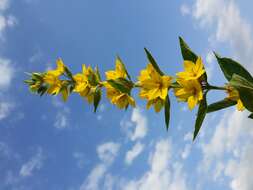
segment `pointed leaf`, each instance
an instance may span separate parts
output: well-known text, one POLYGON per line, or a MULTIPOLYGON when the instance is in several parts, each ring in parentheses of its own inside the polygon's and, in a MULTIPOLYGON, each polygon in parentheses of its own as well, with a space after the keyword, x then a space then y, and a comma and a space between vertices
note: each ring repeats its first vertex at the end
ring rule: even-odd
POLYGON ((62 99, 65 103, 66 102, 68 98, 69 94, 68 88, 66 87, 64 87, 61 89, 62 99))
POLYGON ((107 82, 114 88, 117 90, 121 91, 120 92, 129 94, 130 93, 130 89, 123 85, 119 83, 114 80, 108 80, 107 82))
POLYGON ((94 112, 98 111, 97 110, 97 108, 101 99, 101 92, 100 88, 96 88, 95 92, 94 93, 94 112))
POLYGON ((145 51, 148 59, 149 61, 157 72, 161 75, 165 75, 164 74, 160 69, 155 60, 149 51, 145 48, 144 49, 145 51))
POLYGON ((164 111, 165 115, 165 119, 166 127, 167 131, 168 131, 170 119, 170 100, 168 94, 165 101, 165 110, 164 108, 165 112, 164 111))
POLYGON ((214 53, 216 57, 220 67, 224 75, 229 82, 232 78, 233 74, 236 74, 241 76, 251 82, 253 82, 253 77, 251 75, 242 65, 235 61, 229 58, 224 57, 220 57, 217 53, 214 52, 214 53))
POLYGON ((179 37, 180 44, 181 50, 182 55, 184 60, 188 60, 194 62, 194 63, 196 62, 198 57, 189 47, 183 39, 184 38, 179 37))
POLYGON ((68 68, 68 67, 65 66, 64 68, 66 73, 70 80, 71 79, 73 81, 74 81, 73 76, 71 72, 68 68))
POLYGON ((98 81, 101 81, 101 76, 97 65, 95 68, 95 73, 98 81))
POLYGON ((206 94, 208 93, 205 93, 203 99, 200 103, 198 111, 196 120, 195 125, 195 129, 194 131, 193 142, 197 136, 199 132, 205 117, 207 112, 207 105, 206 94))
MULTIPOLYGON (((183 39, 182 37, 179 37, 180 46, 182 55, 184 60, 193 61, 191 62, 196 63, 197 59, 198 59, 198 57, 190 48, 183 39)), ((208 82, 207 81, 207 75, 205 72, 202 76, 201 80, 204 81, 208 82)))
POLYGON ((233 106, 237 104, 237 102, 229 99, 226 99, 219 101, 212 104, 208 105, 207 109, 207 113, 209 113, 217 111, 233 106))
POLYGON ((129 91, 133 88, 134 84, 133 82, 128 80, 124 78, 119 78, 113 81, 115 81, 115 82, 127 88, 128 90, 129 88, 129 91))
POLYGON ((253 119, 253 113, 251 113, 248 117, 248 118, 253 119))
POLYGON ((124 63, 118 55, 117 54, 116 61, 119 61, 122 65, 123 66, 129 80, 131 80, 131 78, 126 68, 124 63))
POLYGON ((93 86, 95 86, 99 84, 99 81, 95 73, 91 72, 93 73, 91 73, 88 75, 88 79, 89 83, 93 86))
POLYGON ((37 93, 41 96, 43 96, 48 89, 46 86, 42 86, 38 88, 40 89, 37 90, 37 93))
POLYGON ((32 80, 24 80, 24 83, 30 85, 34 84, 34 81, 32 80))
POLYGON ((43 78, 41 73, 32 73, 32 79, 37 80, 42 80, 43 78))

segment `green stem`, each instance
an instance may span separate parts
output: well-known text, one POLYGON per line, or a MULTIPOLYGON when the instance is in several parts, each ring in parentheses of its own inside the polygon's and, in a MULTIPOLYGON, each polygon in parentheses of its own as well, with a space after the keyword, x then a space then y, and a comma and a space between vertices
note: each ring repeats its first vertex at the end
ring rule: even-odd
POLYGON ((221 87, 209 85, 206 87, 208 90, 225 90, 223 91, 228 90, 224 87, 221 87))

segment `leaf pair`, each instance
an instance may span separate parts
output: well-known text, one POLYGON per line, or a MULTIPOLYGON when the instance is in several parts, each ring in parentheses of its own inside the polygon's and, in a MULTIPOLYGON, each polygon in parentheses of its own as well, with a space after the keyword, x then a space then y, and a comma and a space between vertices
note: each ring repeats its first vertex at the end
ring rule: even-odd
MULTIPOLYGON (((229 82, 229 85, 233 86, 236 90, 238 90, 240 98, 243 103, 243 104, 249 111, 253 112, 253 78, 251 75, 242 65, 235 61, 229 58, 224 57, 220 57, 217 53, 214 53, 218 62, 219 65, 225 77, 229 82)), ((218 111, 218 110, 226 108, 232 106, 236 104, 236 102, 232 100, 225 99, 221 101, 210 105, 209 104, 208 111, 209 112, 218 111)))

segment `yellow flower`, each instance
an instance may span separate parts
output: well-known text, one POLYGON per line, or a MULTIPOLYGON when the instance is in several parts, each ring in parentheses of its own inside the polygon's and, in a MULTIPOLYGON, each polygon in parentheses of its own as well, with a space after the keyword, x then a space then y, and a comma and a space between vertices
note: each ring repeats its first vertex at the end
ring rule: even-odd
POLYGON ((65 72, 65 66, 62 60, 63 59, 58 58, 60 59, 57 59, 56 64, 57 64, 57 68, 55 70, 51 70, 47 71, 47 74, 52 75, 59 77, 61 75, 65 72))
POLYGON ((164 102, 168 94, 168 90, 172 82, 173 77, 167 76, 161 76, 155 69, 152 65, 153 64, 148 64, 146 69, 141 71, 140 75, 138 78, 138 83, 140 86, 140 91, 139 96, 143 99, 144 99, 148 100, 147 107, 148 108, 150 108, 152 104, 153 105, 154 105, 156 112, 159 112, 164 105, 164 102))
POLYGON ((47 91, 48 94, 52 94, 57 95, 61 90, 62 86, 62 82, 59 78, 59 76, 63 74, 65 70, 65 66, 62 60, 60 59, 59 59, 56 61, 57 67, 55 70, 51 70, 47 71, 43 77, 43 81, 49 85, 49 87, 47 91))
POLYGON ((82 68, 82 73, 79 73, 73 76, 73 78, 75 82, 75 86, 73 91, 79 93, 80 95, 81 96, 86 98, 89 103, 92 103, 94 99, 94 93, 97 86, 97 82, 98 82, 95 74, 93 70, 90 66, 88 67, 86 67, 83 63, 82 68))
POLYGON ((107 91, 107 98, 110 99, 111 103, 115 105, 119 108, 121 109, 125 108, 129 105, 135 107, 135 101, 129 94, 120 92, 120 91, 114 88, 107 82, 105 82, 104 85, 107 91))
POLYGON ((158 112, 156 113, 160 112, 163 107, 165 103, 165 100, 164 100, 160 98, 155 98, 157 99, 149 100, 148 99, 147 105, 147 109, 148 109, 152 106, 154 106, 155 112, 158 112))
MULTIPOLYGON (((128 93, 124 93, 116 89, 109 84, 110 83, 106 81, 102 83, 105 87, 107 91, 107 98, 110 99, 111 103, 115 105, 120 109, 127 108, 128 105, 135 107, 135 101, 128 93)), ((106 74, 106 79, 109 80, 114 80, 122 78, 126 79, 127 77, 127 73, 125 68, 123 64, 119 58, 117 58, 115 64, 115 70, 108 71, 104 74, 106 74)))
POLYGON ((49 87, 47 91, 48 94, 52 94, 57 95, 60 91, 62 87, 62 82, 63 81, 59 80, 58 76, 56 76, 51 73, 46 73, 44 77, 43 76, 43 81, 49 85, 49 87))
POLYGON ((191 61, 185 60, 184 63, 184 67, 185 71, 177 73, 176 75, 180 78, 184 79, 185 80, 191 80, 200 78, 205 72, 203 63, 201 57, 198 57, 197 61, 195 62, 197 63, 195 63, 191 61))
POLYGON ((228 95, 227 99, 229 99, 237 102, 237 105, 236 106, 238 111, 243 111, 245 108, 240 98, 239 93, 237 90, 230 86, 226 86, 227 90, 226 91, 228 95))
POLYGON ((175 95, 178 99, 180 101, 188 102, 188 106, 191 111, 203 98, 203 95, 202 88, 198 80, 186 80, 178 78, 177 81, 180 86, 179 88, 175 88, 174 91, 175 91, 175 95))
POLYGON ((123 64, 119 58, 117 58, 115 62, 115 70, 108 71, 105 73, 106 75, 107 80, 111 80, 110 79, 114 80, 120 78, 127 78, 127 75, 126 70, 123 64))

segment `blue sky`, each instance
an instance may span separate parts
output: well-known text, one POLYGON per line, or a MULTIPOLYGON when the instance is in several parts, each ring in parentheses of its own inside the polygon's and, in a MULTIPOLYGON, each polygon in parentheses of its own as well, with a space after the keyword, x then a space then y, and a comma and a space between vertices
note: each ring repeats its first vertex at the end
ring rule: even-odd
MULTIPOLYGON (((163 71, 171 75, 183 69, 178 40, 178 36, 182 36, 188 43, 204 60, 209 78, 212 84, 222 85, 225 81, 212 54, 213 50, 238 60, 253 72, 252 57, 253 50, 252 27, 253 21, 250 1, 216 0, 181 0, 175 1, 155 0, 134 0, 122 1, 110 0, 104 1, 92 0, 61 1, 37 0, 0 0, 0 164, 0 190, 129 190, 220 190, 253 190, 253 184, 251 179, 252 171, 253 152, 251 147, 253 140, 252 121, 247 119, 247 111, 240 113, 233 108, 207 116, 200 134, 195 143, 191 142, 196 110, 189 111, 185 104, 179 103, 172 97, 170 130, 166 132, 162 113, 156 114, 153 109, 145 111, 145 102, 138 99, 138 90, 133 91, 139 107, 122 111, 112 106, 104 96, 97 114, 93 114, 93 108, 77 95, 72 95, 67 103, 63 103, 60 98, 47 96, 41 97, 30 94, 23 81, 27 77, 24 72, 42 71, 55 66, 55 61, 59 56, 74 73, 79 72, 83 63, 94 67, 98 65, 102 73, 114 67, 115 55, 119 55, 125 63, 131 76, 135 79, 147 63, 143 48, 147 47, 152 53, 163 71)), ((212 102, 223 97, 223 93, 210 93, 208 100, 212 102)))

